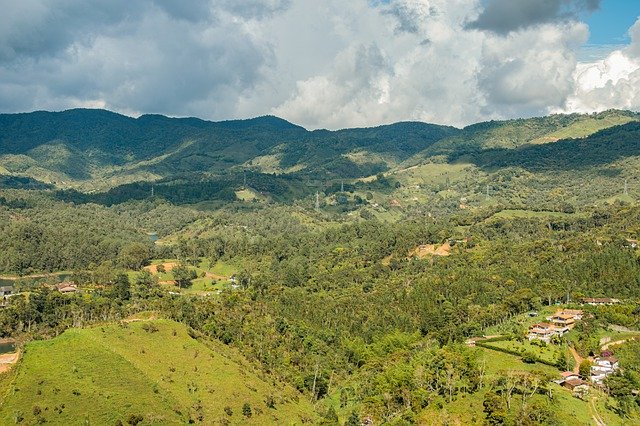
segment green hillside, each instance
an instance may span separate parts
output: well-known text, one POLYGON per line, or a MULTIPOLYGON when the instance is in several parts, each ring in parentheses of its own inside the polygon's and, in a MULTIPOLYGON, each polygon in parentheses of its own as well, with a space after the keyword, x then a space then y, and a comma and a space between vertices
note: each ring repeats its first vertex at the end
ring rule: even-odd
POLYGON ((207 424, 227 421, 231 424, 299 424, 313 418, 313 407, 295 391, 258 374, 237 354, 217 343, 203 343, 192 338, 184 325, 170 321, 159 320, 123 323, 86 329, 70 329, 55 339, 29 343, 16 369, 2 379, 2 394, 6 395, 0 407, 0 424, 12 424, 20 418, 28 425, 42 421, 55 424, 115 424, 119 420, 126 424, 131 415, 143 417, 141 424, 184 424, 191 420, 207 424), (251 409, 251 414, 242 412, 246 403, 251 409))

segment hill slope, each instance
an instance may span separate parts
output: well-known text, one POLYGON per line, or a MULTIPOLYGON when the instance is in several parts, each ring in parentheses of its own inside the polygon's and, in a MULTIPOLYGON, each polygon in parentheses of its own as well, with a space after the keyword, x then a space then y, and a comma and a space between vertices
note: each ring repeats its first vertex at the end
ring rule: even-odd
POLYGON ((126 323, 88 329, 71 329, 55 339, 30 343, 15 371, 2 381, 2 391, 5 396, 0 407, 0 424, 11 424, 21 416, 27 424, 36 423, 40 418, 55 424, 114 424, 119 420, 125 424, 130 415, 142 416, 144 424, 184 424, 190 419, 209 424, 225 419, 234 424, 299 424, 305 419, 311 419, 313 410, 309 403, 298 399, 297 392, 278 384, 270 383, 258 377, 241 357, 213 343, 209 347, 190 336, 185 326, 169 321, 159 321, 126 323), (251 416, 242 414, 245 403, 251 407, 251 416))

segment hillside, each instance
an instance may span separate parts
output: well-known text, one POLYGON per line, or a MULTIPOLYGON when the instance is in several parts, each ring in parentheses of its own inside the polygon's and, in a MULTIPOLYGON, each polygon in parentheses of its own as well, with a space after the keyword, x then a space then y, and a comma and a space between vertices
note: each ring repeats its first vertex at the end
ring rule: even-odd
MULTIPOLYGON (((311 183, 321 185, 335 180, 361 178, 425 162, 442 161, 443 155, 447 162, 467 161, 467 156, 517 148, 530 148, 564 139, 587 137, 599 131, 639 120, 638 114, 622 111, 612 111, 588 115, 564 115, 476 124, 463 129, 416 122, 404 122, 371 128, 310 131, 273 116, 244 120, 213 122, 192 118, 172 118, 156 115, 145 115, 133 118, 102 110, 75 109, 61 112, 39 112, 16 114, 0 114, 0 174, 30 178, 62 188, 75 188, 86 191, 105 190, 124 184, 153 181, 173 181, 182 176, 191 180, 216 179, 226 185, 244 179, 240 175, 246 172, 291 176, 301 186, 311 183)), ((264 192, 270 188, 254 188, 264 192)))
POLYGON ((115 424, 118 420, 126 424, 131 415, 143 417, 141 424, 186 424, 190 419, 207 424, 227 421, 231 424, 300 424, 305 419, 312 419, 313 407, 292 389, 258 375, 242 357, 219 343, 203 343, 192 338, 184 325, 170 321, 158 320, 123 323, 86 329, 70 329, 55 339, 29 343, 16 369, 2 379, 2 394, 6 395, 0 407, 0 424, 12 424, 20 417, 27 425, 43 421, 56 424, 115 424), (251 407, 251 414, 242 412, 245 404, 251 407))

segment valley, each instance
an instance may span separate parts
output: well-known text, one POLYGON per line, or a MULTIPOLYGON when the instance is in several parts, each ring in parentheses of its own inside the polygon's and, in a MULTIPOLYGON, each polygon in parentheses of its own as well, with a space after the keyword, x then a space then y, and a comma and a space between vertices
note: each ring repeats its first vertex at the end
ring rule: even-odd
POLYGON ((105 111, 78 109, 55 113, 0 114, 0 281, 3 291, 0 313, 0 337, 16 340, 16 363, 0 375, 0 422, 4 424, 318 424, 336 425, 389 424, 624 425, 640 421, 640 364, 637 337, 640 333, 640 177, 640 114, 619 110, 480 123, 460 129, 410 121, 371 128, 311 131, 273 116, 222 122, 148 115, 132 118, 105 111), (532 328, 560 310, 584 311, 572 328, 542 342, 530 337, 532 328), (621 367, 599 384, 592 381, 591 364, 614 356, 621 367), (561 376, 576 371, 587 385, 575 391, 561 376))

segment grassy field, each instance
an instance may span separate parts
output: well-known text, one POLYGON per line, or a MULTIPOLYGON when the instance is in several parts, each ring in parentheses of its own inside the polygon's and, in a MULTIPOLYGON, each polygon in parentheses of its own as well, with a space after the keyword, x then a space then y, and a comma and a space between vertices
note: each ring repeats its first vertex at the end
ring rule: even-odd
POLYGON ((492 342, 488 344, 493 347, 505 349, 521 353, 521 354, 530 353, 536 358, 553 364, 558 358, 559 354, 561 354, 563 350, 561 347, 551 344, 544 346, 537 346, 528 341, 520 342, 513 340, 503 341, 492 342))
MULTIPOLYGON (((559 424, 566 425, 586 426, 596 424, 593 418, 594 406, 599 416, 609 425, 614 426, 623 424, 620 418, 606 407, 607 397, 599 391, 592 391, 593 404, 573 397, 571 392, 555 384, 551 384, 553 399, 552 405, 556 408, 559 424)), ((432 425, 485 425, 485 419, 483 403, 486 393, 491 389, 487 386, 476 393, 458 398, 450 403, 434 404, 435 408, 429 408, 421 413, 420 420, 421 424, 432 425)), ((482 351, 480 362, 486 366, 486 378, 485 383, 489 384, 496 378, 505 371, 525 371, 532 372, 537 371, 560 377, 557 369, 541 364, 527 364, 521 361, 518 357, 485 349, 478 349, 482 351)), ((535 398, 547 398, 542 395, 535 398)))
POLYGON ((115 424, 119 420, 125 424, 131 415, 143 417, 141 424, 186 424, 190 419, 208 424, 228 421, 232 424, 298 424, 313 419, 313 407, 304 399, 299 399, 297 392, 267 378, 261 378, 241 356, 216 342, 203 343, 192 338, 184 325, 165 320, 131 322, 87 329, 73 329, 52 340, 33 342, 26 346, 23 358, 15 369, 0 380, 0 391, 3 396, 0 408, 0 424, 12 424, 20 418, 26 425, 44 421, 55 424, 115 424), (242 413, 245 403, 251 408, 251 416, 242 413))

